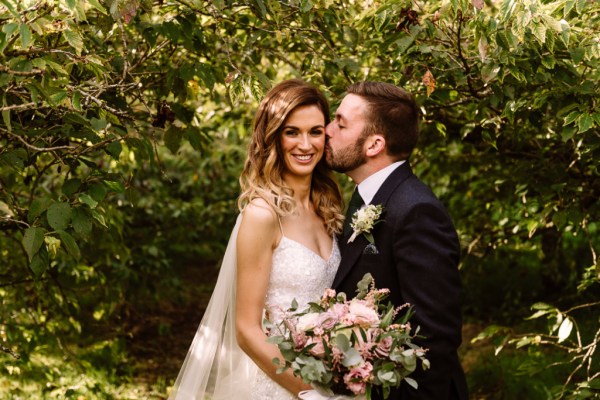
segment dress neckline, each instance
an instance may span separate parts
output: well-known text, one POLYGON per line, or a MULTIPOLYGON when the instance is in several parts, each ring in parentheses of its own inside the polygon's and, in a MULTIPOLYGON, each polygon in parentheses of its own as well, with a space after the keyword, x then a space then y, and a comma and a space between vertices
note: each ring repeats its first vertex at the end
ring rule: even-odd
POLYGON ((279 243, 276 249, 279 249, 283 240, 286 240, 295 244, 305 249, 319 258, 319 259, 328 264, 332 258, 334 254, 336 245, 336 236, 332 234, 332 247, 328 258, 326 259, 321 256, 321 255, 305 245, 301 243, 282 234, 282 238, 279 243))

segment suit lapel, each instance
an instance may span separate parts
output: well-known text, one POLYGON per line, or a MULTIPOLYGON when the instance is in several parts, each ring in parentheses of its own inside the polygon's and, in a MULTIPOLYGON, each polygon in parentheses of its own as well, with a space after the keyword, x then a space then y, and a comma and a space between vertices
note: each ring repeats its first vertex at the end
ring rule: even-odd
MULTIPOLYGON (((341 262, 333 282, 332 287, 336 288, 343 280, 350 271, 360 257, 364 249, 368 244, 367 240, 363 235, 359 235, 352 243, 341 243, 341 262)), ((374 205, 381 204, 384 206, 384 216, 385 214, 385 208, 390 197, 394 190, 405 180, 412 175, 412 169, 407 161, 392 172, 384 182, 375 195, 371 203, 369 203, 374 205)), ((347 241, 347 237, 342 240, 347 241)))

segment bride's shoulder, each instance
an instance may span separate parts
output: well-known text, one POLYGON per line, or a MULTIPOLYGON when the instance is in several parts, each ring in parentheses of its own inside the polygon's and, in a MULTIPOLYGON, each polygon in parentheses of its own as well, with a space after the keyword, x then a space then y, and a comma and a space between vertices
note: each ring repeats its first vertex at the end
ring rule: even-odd
POLYGON ((277 225, 278 217, 275 211, 267 201, 261 198, 255 198, 246 205, 242 212, 244 221, 250 221, 254 224, 259 224, 264 226, 277 225))

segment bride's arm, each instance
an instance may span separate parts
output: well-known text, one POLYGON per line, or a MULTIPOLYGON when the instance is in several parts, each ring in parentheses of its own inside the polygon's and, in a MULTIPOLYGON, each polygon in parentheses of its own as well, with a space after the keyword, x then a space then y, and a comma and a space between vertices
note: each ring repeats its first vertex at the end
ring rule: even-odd
POLYGON ((264 303, 269 281, 273 252, 281 237, 277 216, 269 207, 266 202, 254 200, 250 205, 245 208, 237 239, 237 278, 236 301, 236 328, 237 340, 240 347, 268 376, 295 395, 302 390, 311 388, 300 379, 294 376, 289 369, 282 374, 275 373, 277 368, 272 362, 273 357, 283 359, 277 346, 266 342, 267 337, 262 328, 262 322, 264 303))

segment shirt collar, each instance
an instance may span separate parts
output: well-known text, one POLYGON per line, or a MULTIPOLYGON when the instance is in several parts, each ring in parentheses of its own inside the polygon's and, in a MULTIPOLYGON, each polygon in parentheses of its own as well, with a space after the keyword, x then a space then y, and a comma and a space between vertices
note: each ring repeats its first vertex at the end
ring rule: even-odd
POLYGON ((367 178, 358 185, 358 190, 365 204, 370 204, 373 198, 381 186, 391 173, 402 164, 407 160, 402 160, 393 163, 386 167, 378 171, 367 178))

